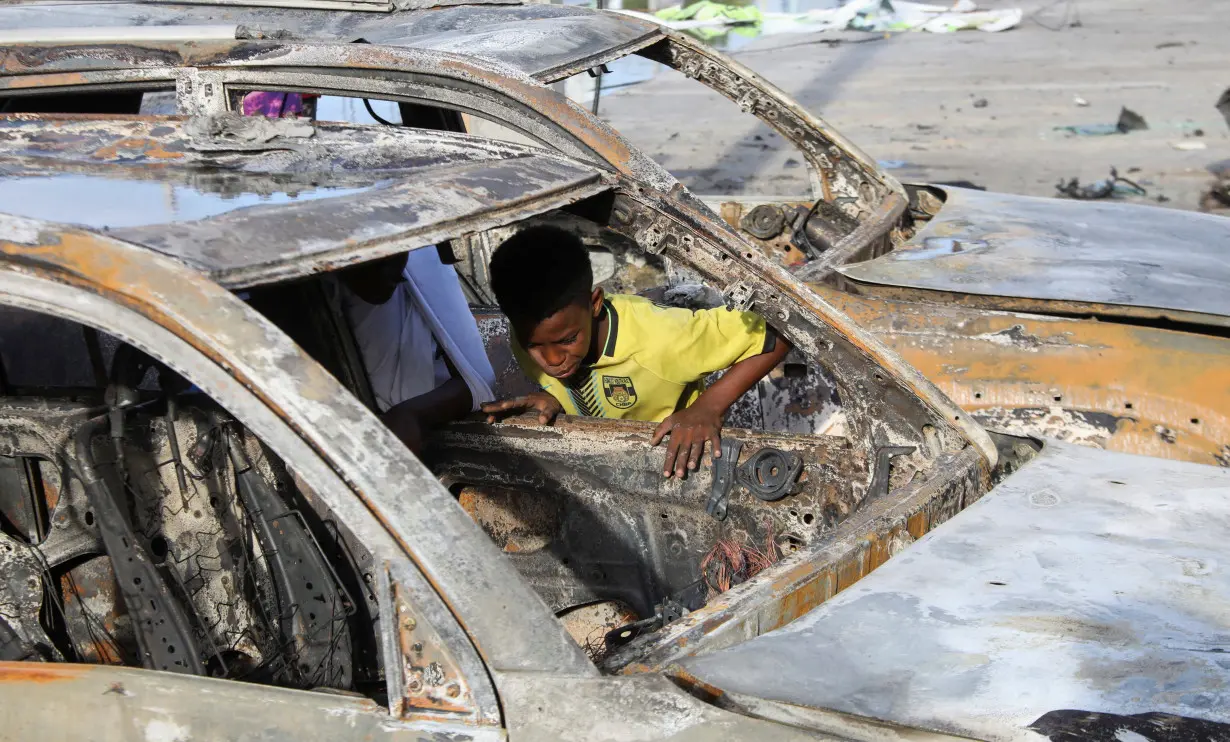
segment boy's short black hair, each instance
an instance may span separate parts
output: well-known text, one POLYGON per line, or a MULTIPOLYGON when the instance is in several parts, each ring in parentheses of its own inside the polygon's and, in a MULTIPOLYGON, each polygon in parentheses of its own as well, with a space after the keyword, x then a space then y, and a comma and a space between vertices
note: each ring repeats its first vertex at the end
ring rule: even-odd
POLYGON ((490 276, 491 286, 502 311, 516 327, 532 327, 572 304, 588 305, 593 290, 593 274, 588 252, 581 240, 574 234, 555 226, 543 225, 525 228, 498 246, 490 262, 490 276))

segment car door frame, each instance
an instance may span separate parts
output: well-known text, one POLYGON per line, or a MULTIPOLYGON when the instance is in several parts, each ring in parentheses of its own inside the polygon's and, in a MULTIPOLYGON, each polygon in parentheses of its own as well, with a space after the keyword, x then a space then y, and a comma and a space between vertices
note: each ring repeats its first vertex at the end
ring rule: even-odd
POLYGON ((391 719, 437 729, 449 724, 467 732, 499 729, 503 717, 492 674, 504 669, 590 677, 597 672, 538 598, 425 467, 366 408, 274 326, 230 292, 182 264, 151 251, 98 234, 0 214, 0 303, 56 316, 107 332, 159 359, 219 402, 282 458, 384 566, 374 575, 381 613, 381 644, 386 667, 400 667, 402 672, 387 672, 391 719), (421 644, 445 672, 437 693, 425 693, 410 655, 421 644), (518 608, 517 623, 500 614, 511 604, 518 608))

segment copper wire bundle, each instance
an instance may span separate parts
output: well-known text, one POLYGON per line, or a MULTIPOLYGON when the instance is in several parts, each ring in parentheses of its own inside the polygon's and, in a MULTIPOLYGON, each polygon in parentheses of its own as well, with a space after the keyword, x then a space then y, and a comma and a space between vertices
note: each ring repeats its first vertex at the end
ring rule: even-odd
POLYGON ((701 571, 709 590, 709 597, 722 593, 754 576, 776 562, 780 557, 771 524, 766 522, 766 544, 764 550, 729 539, 719 539, 701 561, 701 571))

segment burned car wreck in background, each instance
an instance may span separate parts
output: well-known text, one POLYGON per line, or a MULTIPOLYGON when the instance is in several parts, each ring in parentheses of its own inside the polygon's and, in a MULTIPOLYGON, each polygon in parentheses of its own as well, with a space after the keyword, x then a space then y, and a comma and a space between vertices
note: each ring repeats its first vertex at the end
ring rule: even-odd
MULTIPOLYGON (((1230 238, 1224 219, 1131 206, 1067 203, 927 185, 901 185, 837 132, 749 70, 720 53, 642 18, 573 7, 487 3, 434 7, 397 3, 60 3, 18 2, 0 9, 10 48, 0 82, 0 94, 9 110, 137 112, 142 100, 174 89, 183 114, 230 110, 243 90, 272 89, 305 92, 370 103, 396 102, 390 122, 423 126, 424 110, 447 109, 447 126, 537 142, 689 198, 672 176, 607 125, 541 85, 592 72, 631 54, 657 61, 731 101, 792 143, 809 168, 811 189, 794 197, 700 198, 754 246, 810 284, 824 298, 866 326, 978 419, 993 427, 1148 455, 1224 465, 1230 461, 1230 406, 1224 297, 1230 279, 1219 256, 1230 238)), ((835 423, 830 380, 813 376, 795 357, 766 382, 739 418, 783 431, 823 431, 835 423)), ((665 283, 693 282, 686 276, 667 276, 660 260, 620 264, 629 247, 620 240, 599 244, 593 232, 590 246, 620 267, 610 286, 638 291, 665 283)), ((487 301, 482 267, 493 241, 480 234, 458 250, 474 254, 471 275, 476 303, 487 301)))
POLYGON ((0 354, 5 364, 2 509, 3 723, 15 733, 124 739, 131 727, 223 740, 255 727, 267 738, 671 739, 865 739, 888 733, 1018 738, 1029 729, 1066 729, 1062 708, 1117 714, 1164 713, 1198 724, 1223 722, 1215 654, 1191 649, 1218 645, 1230 588, 1215 564, 1229 505, 1226 471, 987 433, 911 367, 712 217, 702 206, 657 192, 654 185, 545 150, 443 132, 220 116, 188 119, 14 115, 0 118, 0 302, 6 306, 0 354), (816 434, 727 429, 723 438, 743 442, 742 458, 677 481, 661 478, 662 451, 645 445, 654 424, 568 417, 554 425, 457 423, 439 433, 420 464, 363 405, 370 395, 349 327, 326 297, 336 269, 539 218, 580 221, 674 264, 735 305, 757 311, 833 381, 842 410, 842 431, 816 434), (564 628, 570 612, 598 602, 623 603, 629 623, 595 665, 564 628), (725 583, 712 579, 704 561, 723 540, 772 556, 760 573, 725 583), (994 613, 1001 635, 978 635, 977 699, 968 702, 969 662, 931 618, 981 625, 994 613), (912 637, 926 661, 876 649, 885 632, 912 637), (1012 544, 1015 528, 1042 534, 1037 565, 1012 544), (1020 694, 1021 673, 1068 694, 1020 694), (926 679, 904 693, 887 679, 903 672, 926 679), (842 652, 874 659, 857 679, 842 652), (783 480, 757 461, 798 462, 783 480), (1063 628, 1113 621, 1118 633, 1063 628), (746 654, 771 658, 778 683, 746 654), (953 559, 978 573, 953 581, 953 559), (734 464, 752 477, 725 487, 734 464), (1034 632, 1054 633, 1043 645, 1019 641, 1034 632), (202 693, 227 704, 227 715, 200 701, 202 693), (847 632, 847 619, 878 630, 847 632))

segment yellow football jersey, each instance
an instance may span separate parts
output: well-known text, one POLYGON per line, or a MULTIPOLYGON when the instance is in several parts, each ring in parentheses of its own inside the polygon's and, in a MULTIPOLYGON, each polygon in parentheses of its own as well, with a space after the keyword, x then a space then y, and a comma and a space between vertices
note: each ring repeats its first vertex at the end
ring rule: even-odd
POLYGON ((604 307, 609 316, 608 331, 600 358, 593 365, 581 367, 569 380, 557 380, 544 373, 514 341, 514 352, 526 374, 561 403, 566 414, 625 419, 659 421, 691 404, 700 394, 705 376, 772 349, 776 338, 759 315, 720 308, 694 311, 657 305, 644 298, 628 295, 609 295, 604 307))

